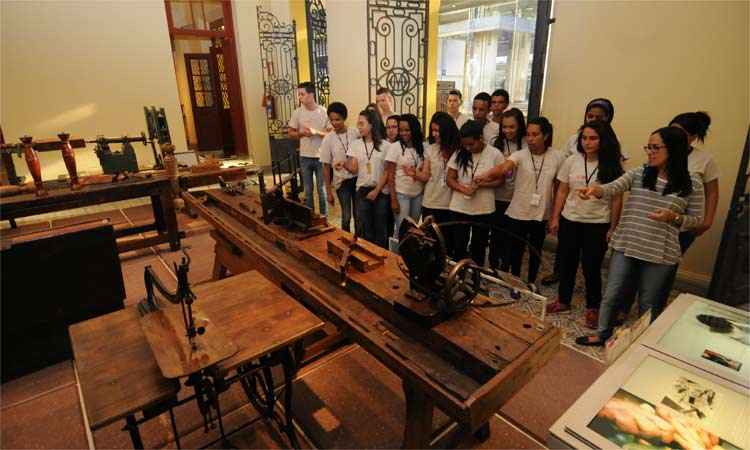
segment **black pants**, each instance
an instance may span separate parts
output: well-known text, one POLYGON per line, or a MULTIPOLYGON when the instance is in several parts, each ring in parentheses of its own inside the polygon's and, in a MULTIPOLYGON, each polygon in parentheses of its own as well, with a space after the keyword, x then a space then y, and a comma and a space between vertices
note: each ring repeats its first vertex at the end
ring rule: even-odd
POLYGON ((492 269, 497 269, 499 266, 502 271, 508 271, 510 267, 510 250, 511 238, 503 230, 508 230, 510 218, 504 214, 511 202, 499 201, 495 201, 496 209, 493 215, 492 223, 493 227, 490 234, 490 241, 489 264, 492 269))
MULTIPOLYGON (((453 220, 453 213, 447 209, 439 209, 427 208, 423 206, 422 209, 422 220, 429 216, 433 217, 435 222, 439 225, 449 222, 453 220)), ((445 241, 447 255, 454 259, 455 251, 455 246, 453 242, 453 233, 454 227, 450 226, 441 226, 440 230, 445 241)))
MULTIPOLYGON (((527 241, 530 247, 530 252, 528 270, 528 283, 535 283, 538 274, 546 231, 547 221, 523 220, 518 220, 510 218, 510 231, 517 236, 527 241)), ((510 254, 511 270, 512 274, 520 277, 521 267, 524 252, 525 252, 526 243, 514 238, 510 247, 510 254)))
POLYGON ((607 241, 606 237, 610 223, 586 223, 570 221, 560 216, 557 257, 560 262, 560 280, 558 290, 559 302, 570 305, 575 284, 576 275, 579 263, 582 263, 586 287, 586 309, 598 309, 602 298, 602 292, 601 269, 603 260, 607 250, 607 241))
POLYGON ((492 222, 492 214, 476 215, 469 215, 457 212, 453 212, 453 221, 470 222, 466 224, 453 225, 454 259, 458 261, 465 258, 469 253, 476 264, 480 265, 484 265, 484 263, 489 234, 489 229, 488 225, 492 222), (470 252, 466 250, 470 240, 470 252))
POLYGON ((376 198, 373 202, 366 197, 375 188, 369 187, 360 187, 357 191, 357 214, 361 228, 361 237, 382 247, 387 249, 387 232, 388 222, 389 196, 381 193, 376 198))
POLYGON ((356 176, 342 181, 340 186, 336 191, 337 196, 341 207, 341 226, 342 230, 349 232, 350 228, 351 219, 354 218, 354 234, 357 235, 360 231, 359 221, 357 215, 356 176))

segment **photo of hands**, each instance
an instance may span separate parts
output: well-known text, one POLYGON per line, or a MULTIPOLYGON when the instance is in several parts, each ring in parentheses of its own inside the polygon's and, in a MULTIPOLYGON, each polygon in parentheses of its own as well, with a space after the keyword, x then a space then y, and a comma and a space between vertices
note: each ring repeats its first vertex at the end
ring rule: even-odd
POLYGON ((653 357, 647 357, 628 380, 601 408, 588 425, 589 429, 621 448, 633 450, 663 448, 720 450, 749 449, 750 433, 747 426, 747 421, 750 405, 748 397, 653 357))

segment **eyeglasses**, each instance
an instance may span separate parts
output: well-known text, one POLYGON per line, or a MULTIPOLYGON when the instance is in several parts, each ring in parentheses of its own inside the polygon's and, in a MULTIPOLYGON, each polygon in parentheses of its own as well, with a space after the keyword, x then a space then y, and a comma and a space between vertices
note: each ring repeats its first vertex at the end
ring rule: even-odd
POLYGON ((663 148, 666 148, 666 145, 646 145, 644 146, 643 147, 644 151, 648 154, 656 153, 657 152, 663 148))

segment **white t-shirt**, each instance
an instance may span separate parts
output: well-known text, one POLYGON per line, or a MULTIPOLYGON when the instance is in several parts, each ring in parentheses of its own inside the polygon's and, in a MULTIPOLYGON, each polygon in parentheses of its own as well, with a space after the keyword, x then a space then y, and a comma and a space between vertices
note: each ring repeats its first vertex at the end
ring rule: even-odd
MULTIPOLYGON (((457 161, 457 156, 459 152, 455 152, 450 159, 448 163, 448 168, 457 170, 457 181, 464 185, 471 185, 474 178, 485 173, 497 165, 502 164, 505 160, 501 152, 492 146, 486 145, 480 153, 471 153, 472 159, 465 170, 459 167, 457 161)), ((494 188, 480 187, 475 192, 470 198, 455 190, 451 197, 450 206, 450 210, 469 215, 479 215, 490 214, 495 211, 495 203, 494 188)))
POLYGON ((422 193, 424 185, 421 181, 415 180, 404 172, 403 166, 409 166, 421 169, 424 159, 417 154, 416 149, 404 146, 399 142, 391 144, 390 150, 386 156, 386 162, 392 162, 396 164, 395 177, 395 184, 396 192, 407 196, 414 197, 422 193))
MULTIPOLYGON (((302 106, 294 110, 289 121, 288 126, 294 129, 300 130, 306 126, 312 130, 324 132, 329 122, 327 116, 325 108, 317 104, 315 109, 309 111, 306 107, 302 106)), ((300 138, 300 156, 304 157, 319 158, 319 149, 323 138, 317 134, 312 136, 300 138)))
MULTIPOLYGON (((384 169, 385 157, 390 148, 390 144, 385 141, 381 141, 380 149, 375 149, 373 142, 365 143, 363 139, 359 138, 353 142, 349 149, 347 156, 352 158, 356 158, 358 162, 358 170, 356 187, 375 187, 378 183, 383 174, 384 169)), ((386 184, 381 191, 384 194, 390 193, 386 184)))
POLYGON ((566 158, 563 152, 550 148, 542 155, 532 155, 529 149, 525 148, 510 155, 509 159, 516 163, 516 173, 514 187, 514 192, 511 203, 506 212, 509 217, 519 220, 532 220, 541 221, 549 219, 552 212, 554 181, 560 167, 566 158), (539 199, 536 206, 532 205, 534 194, 539 194, 539 199))
POLYGON ((459 130, 466 122, 472 118, 470 115, 460 112, 457 118, 454 119, 459 130))
POLYGON ((333 170, 332 186, 336 189, 340 188, 341 182, 355 176, 344 168, 338 170, 333 167, 335 163, 346 161, 348 148, 360 137, 356 129, 348 128, 344 133, 339 134, 334 131, 327 134, 323 139, 320 149, 320 162, 331 165, 333 170))
POLYGON ((495 139, 500 133, 500 124, 491 120, 485 124, 483 131, 483 136, 485 144, 492 146, 495 139))
POLYGON ((423 207, 435 209, 449 209, 453 190, 447 184, 447 162, 443 157, 438 144, 431 144, 425 148, 425 160, 429 161, 430 165, 430 178, 425 185, 423 201, 423 207))
POLYGON ((703 150, 694 147, 688 156, 688 169, 690 173, 696 175, 704 185, 719 178, 719 170, 711 154, 703 150))
POLYGON ((600 185, 597 180, 598 172, 598 161, 587 161, 579 151, 565 159, 558 173, 557 178, 560 182, 568 183, 570 189, 561 215, 571 221, 587 223, 610 223, 610 199, 598 199, 594 197, 587 200, 580 199, 576 191, 591 186, 600 185), (590 179, 587 184, 586 178, 590 179))
MULTIPOLYGON (((512 199, 514 188, 516 169, 512 169, 506 173, 504 184, 495 189, 495 200, 497 201, 510 202, 512 199)), ((515 141, 512 142, 506 141, 503 143, 498 143, 498 145, 502 145, 503 148, 499 148, 506 160, 515 152, 519 151, 518 147, 515 141)), ((522 142, 522 149, 527 149, 525 138, 522 142)))

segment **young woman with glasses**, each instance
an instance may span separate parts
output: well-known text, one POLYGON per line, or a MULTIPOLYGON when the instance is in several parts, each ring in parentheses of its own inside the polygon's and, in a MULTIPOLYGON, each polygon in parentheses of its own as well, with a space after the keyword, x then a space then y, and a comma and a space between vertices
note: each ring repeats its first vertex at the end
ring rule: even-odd
POLYGON ((651 309, 652 321, 660 314, 666 303, 671 287, 674 268, 679 262, 681 255, 678 235, 681 228, 694 228, 703 222, 703 207, 704 197, 702 183, 688 172, 688 140, 685 132, 675 127, 664 127, 651 134, 648 143, 644 148, 648 155, 647 165, 629 171, 613 182, 602 185, 591 185, 576 191, 582 201, 589 201, 593 198, 606 198, 629 191, 629 195, 624 203, 622 217, 610 243, 613 250, 608 273, 607 287, 601 304, 596 335, 576 338, 576 344, 587 346, 602 346, 613 333, 613 320, 620 302, 627 301, 635 290, 638 296, 640 315, 651 309))

